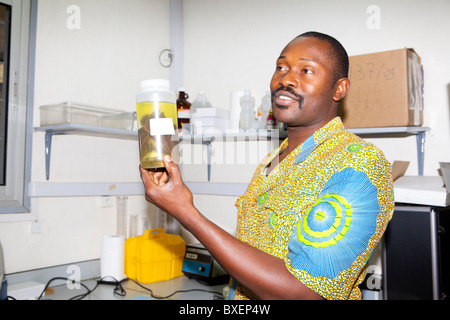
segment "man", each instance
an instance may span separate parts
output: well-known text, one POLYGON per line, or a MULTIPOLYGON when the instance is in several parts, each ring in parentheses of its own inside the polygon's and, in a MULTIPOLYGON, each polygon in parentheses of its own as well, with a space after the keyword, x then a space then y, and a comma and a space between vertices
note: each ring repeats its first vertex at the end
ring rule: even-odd
POLYGON ((231 276, 228 299, 361 299, 361 294, 358 285, 364 280, 366 263, 385 230, 393 211, 393 191, 390 165, 378 149, 345 130, 337 113, 339 102, 347 94, 350 84, 348 78, 348 57, 344 49, 334 38, 318 33, 310 32, 301 35, 290 42, 281 53, 270 86, 273 98, 273 112, 276 118, 288 126, 288 137, 279 148, 265 158, 257 169, 247 191, 236 202, 238 213, 237 238, 233 237, 207 219, 194 207, 192 194, 183 183, 177 166, 167 157, 165 161, 167 173, 150 172, 141 168, 141 176, 145 185, 146 199, 173 216, 202 243, 231 276))

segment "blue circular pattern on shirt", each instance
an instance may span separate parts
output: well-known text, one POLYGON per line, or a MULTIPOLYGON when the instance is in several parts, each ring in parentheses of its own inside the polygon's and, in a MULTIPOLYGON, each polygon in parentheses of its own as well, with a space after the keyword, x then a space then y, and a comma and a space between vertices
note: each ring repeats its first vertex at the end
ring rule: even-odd
POLYGON ((289 251, 288 256, 293 267, 305 271, 313 276, 323 276, 334 279, 340 272, 350 267, 360 254, 366 250, 370 239, 376 230, 377 222, 377 217, 380 211, 377 195, 377 189, 370 181, 367 174, 357 171, 352 168, 346 168, 334 174, 325 185, 316 202, 303 216, 292 233, 289 243, 289 251))

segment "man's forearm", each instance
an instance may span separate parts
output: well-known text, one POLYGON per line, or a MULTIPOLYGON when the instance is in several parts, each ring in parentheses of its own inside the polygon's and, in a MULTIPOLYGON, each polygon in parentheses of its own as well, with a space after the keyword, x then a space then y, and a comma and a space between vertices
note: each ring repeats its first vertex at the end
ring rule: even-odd
POLYGON ((183 208, 188 211, 179 217, 180 223, 197 238, 214 257, 225 270, 238 282, 249 290, 257 297, 261 299, 320 299, 321 297, 304 285, 288 271, 283 260, 266 253, 251 246, 234 237, 213 223, 201 214, 194 206, 190 208, 183 208))

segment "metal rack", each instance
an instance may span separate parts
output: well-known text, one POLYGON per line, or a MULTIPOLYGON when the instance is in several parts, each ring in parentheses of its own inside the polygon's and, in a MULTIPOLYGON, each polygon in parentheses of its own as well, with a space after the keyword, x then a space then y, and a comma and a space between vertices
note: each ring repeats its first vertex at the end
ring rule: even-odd
MULTIPOLYGON (((73 134, 132 140, 137 140, 137 132, 130 130, 109 128, 69 123, 49 126, 36 127, 34 131, 45 132, 45 147, 46 177, 49 181, 50 173, 50 166, 52 138, 55 135, 73 134)), ((284 139, 286 135, 275 130, 257 130, 248 132, 226 133, 195 135, 180 135, 182 141, 189 141, 192 143, 199 143, 203 144, 207 147, 208 161, 208 180, 209 182, 211 171, 211 146, 212 142, 218 139, 227 139, 231 138, 246 141, 250 141, 261 138, 268 139, 273 139, 275 138, 284 139)), ((429 128, 425 127, 382 127, 378 128, 372 128, 350 129, 348 130, 357 135, 364 136, 391 135, 416 135, 418 166, 418 175, 423 175, 424 158, 425 148, 425 135, 429 128)))
POLYGON ((49 180, 50 174, 50 167, 51 153, 52 139, 54 135, 63 135, 72 134, 94 136, 109 138, 125 139, 130 140, 137 140, 137 133, 138 132, 124 129, 118 129, 78 124, 69 123, 67 124, 62 124, 38 127, 35 128, 35 131, 45 132, 45 150, 46 172, 46 179, 49 180))

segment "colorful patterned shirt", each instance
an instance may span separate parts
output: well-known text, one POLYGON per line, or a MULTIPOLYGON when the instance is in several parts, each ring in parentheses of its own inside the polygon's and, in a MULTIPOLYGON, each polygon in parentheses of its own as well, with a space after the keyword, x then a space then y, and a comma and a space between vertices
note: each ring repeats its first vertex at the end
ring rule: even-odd
MULTIPOLYGON (((392 215, 394 207, 391 165, 385 158, 382 152, 373 145, 345 130, 340 118, 337 117, 312 135, 301 145, 283 159, 266 178, 265 171, 266 167, 288 146, 288 138, 283 142, 278 149, 266 156, 257 169, 245 194, 238 198, 236 205, 238 212, 237 237, 248 244, 285 261, 287 269, 305 285, 326 299, 361 299, 361 294, 358 285, 364 280, 367 260, 383 234, 392 215)), ((232 278, 227 299, 250 299, 255 298, 232 278)))

